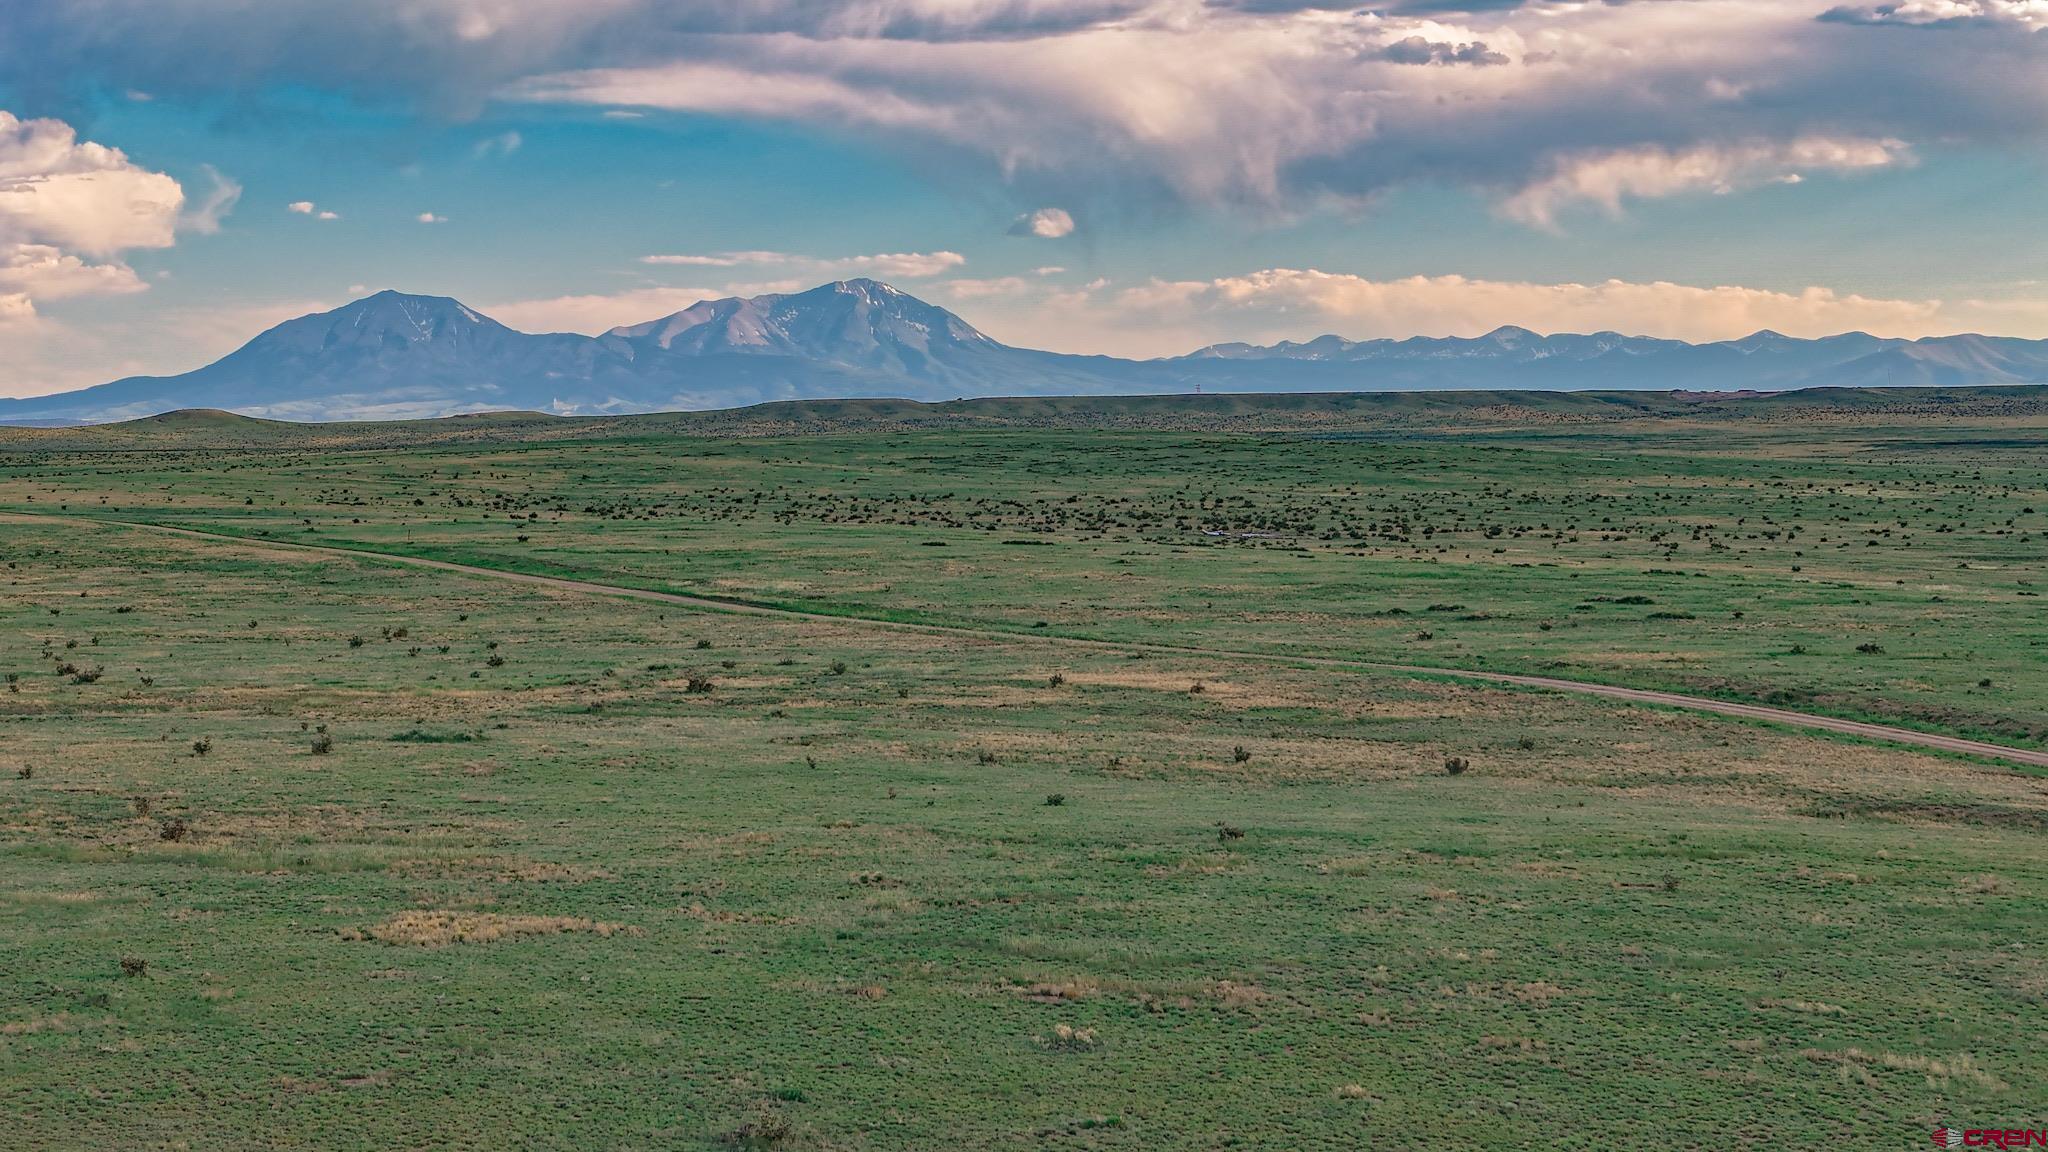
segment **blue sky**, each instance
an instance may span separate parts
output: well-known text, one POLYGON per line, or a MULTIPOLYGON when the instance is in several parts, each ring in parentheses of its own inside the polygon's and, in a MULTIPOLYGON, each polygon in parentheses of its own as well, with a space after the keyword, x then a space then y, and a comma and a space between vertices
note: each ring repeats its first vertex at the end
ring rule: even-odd
POLYGON ((596 331, 677 311, 701 296, 785 290, 870 274, 957 311, 1002 340, 1067 351, 1170 355, 1216 340, 1475 333, 1503 323, 1715 339, 1770 327, 1806 336, 1854 328, 1910 336, 1969 330, 2048 337, 2048 229, 2041 226, 2048 115, 2048 0, 1918 0, 1857 7, 1783 0, 1636 0, 1632 3, 1401 2, 1352 8, 1295 0, 357 0, 51 0, 0 18, 0 395, 23 395, 199 366, 273 322, 385 287, 455 296, 520 328, 596 331))

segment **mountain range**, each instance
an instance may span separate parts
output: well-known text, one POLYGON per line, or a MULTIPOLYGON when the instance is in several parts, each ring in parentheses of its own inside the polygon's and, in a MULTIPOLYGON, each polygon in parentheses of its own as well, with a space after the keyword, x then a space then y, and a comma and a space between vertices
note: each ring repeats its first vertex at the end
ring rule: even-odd
POLYGON ((450 298, 380 292, 337 309, 286 321, 210 365, 173 377, 133 377, 69 393, 0 401, 0 422, 51 424, 111 421, 197 406, 290 420, 399 419, 512 409, 583 415, 732 407, 766 401, 829 397, 895 397, 924 400, 970 396, 1497 389, 1785 390, 1821 386, 1954 386, 2048 381, 2048 342, 1969 335, 1902 340, 1855 333, 1801 340, 1765 330, 1737 340, 1697 344, 1613 333, 1543 335, 1508 326, 1479 337, 1352 341, 1334 335, 1273 345, 1215 344, 1184 356, 1143 361, 1052 353, 1001 344, 949 311, 876 281, 855 278, 796 293, 703 301, 676 314, 596 335, 520 333, 450 298))

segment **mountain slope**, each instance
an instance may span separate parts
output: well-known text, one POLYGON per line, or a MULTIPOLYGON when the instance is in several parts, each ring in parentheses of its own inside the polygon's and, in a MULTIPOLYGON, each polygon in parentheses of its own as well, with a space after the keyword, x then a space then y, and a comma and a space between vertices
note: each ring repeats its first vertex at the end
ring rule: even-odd
POLYGON ((704 301, 662 319, 611 330, 601 339, 642 364, 659 363, 662 357, 786 357, 833 369, 852 377, 896 382, 899 395, 907 383, 910 395, 931 399, 941 394, 1008 389, 1042 393, 1051 384, 1101 392, 1107 374, 1095 358, 1064 356, 1002 345, 955 314, 874 280, 856 279, 831 283, 800 293, 704 301))
POLYGON ((1766 330, 1738 340, 1701 344, 1609 333, 1543 335, 1510 326, 1476 337, 1349 340, 1334 335, 1267 346, 1219 343, 1186 356, 1141 362, 1004 346, 949 311, 875 281, 849 279, 802 292, 704 301, 673 315, 593 336, 519 333, 449 298, 386 292, 275 326, 215 363, 179 376, 131 378, 75 392, 0 403, 0 421, 20 423, 102 422, 189 408, 216 408, 254 416, 298 420, 395 419, 514 409, 579 415, 720 408, 782 400, 889 397, 931 401, 970 396, 1149 394, 1189 392, 1324 392, 1464 389, 1766 391, 1822 386, 1970 385, 2048 381, 2048 342, 1961 335, 1910 341, 1852 333, 1806 341, 1766 330))
POLYGON ((102 420, 201 405, 270 417, 323 419, 342 414, 378 418, 440 415, 453 411, 535 406, 533 397, 549 395, 558 386, 629 378, 633 366, 587 337, 567 334, 532 335, 515 331, 448 298, 404 295, 387 290, 332 311, 283 322, 217 362, 179 377, 133 377, 85 390, 0 406, 2 414, 102 420))

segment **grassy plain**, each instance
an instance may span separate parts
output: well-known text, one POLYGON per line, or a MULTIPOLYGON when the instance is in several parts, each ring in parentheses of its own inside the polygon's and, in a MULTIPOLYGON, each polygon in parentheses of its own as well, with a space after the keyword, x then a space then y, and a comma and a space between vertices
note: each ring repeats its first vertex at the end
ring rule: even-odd
POLYGON ((2044 1114, 2048 786, 2010 768, 1597 701, 1231 659, 1052 647, 1048 634, 1513 669, 1753 695, 2039 745, 2048 722, 2043 626, 2032 586, 2048 510, 2037 430, 1888 427, 1407 429, 1337 437, 941 430, 788 440, 656 436, 191 451, 21 448, 0 459, 0 507, 232 532, 251 545, 163 537, 112 524, 0 521, 0 1123, 23 1148, 1343 1148, 1426 1144, 1744 1147, 1823 1137, 1857 1147, 1919 1144, 1935 1122, 2030 1123, 2044 1114), (1008 632, 979 639, 684 610, 266 547, 265 539, 337 544, 879 618, 983 623, 1008 632))

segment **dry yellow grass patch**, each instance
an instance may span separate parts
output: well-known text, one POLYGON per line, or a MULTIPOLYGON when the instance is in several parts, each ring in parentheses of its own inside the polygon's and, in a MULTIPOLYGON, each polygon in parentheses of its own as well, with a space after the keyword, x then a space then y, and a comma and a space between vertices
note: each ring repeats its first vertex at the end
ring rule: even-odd
POLYGON ((1201 687, 1198 694, 1209 701, 1231 708, 1317 706, 1327 703, 1327 696, 1307 689, 1291 690, 1289 685, 1266 683, 1248 685, 1232 680, 1224 673, 1212 670, 1131 670, 1109 671, 1075 671, 1063 673, 1068 686, 1133 689, 1184 694, 1193 692, 1198 683, 1201 687))
POLYGON ((15 1036, 34 1035, 49 1032, 70 1032, 94 1022, 82 1021, 68 1013, 59 1012, 53 1015, 37 1017, 22 1021, 11 1021, 0 1025, 0 1036, 15 1036))
POLYGON ((1231 1010, 1244 1010, 1254 1008, 1272 997, 1254 983, 1220 980, 1212 985, 1210 992, 1219 1007, 1231 1010))
POLYGON ((1945 1059, 1888 1052, 1874 1054, 1853 1047, 1831 1051, 1808 1048, 1800 1053, 1811 1062, 1837 1065, 1845 1077, 1867 1082, 1869 1066, 1876 1065, 1890 1070, 1922 1073, 1929 1088, 1944 1087, 1954 1081, 1963 1081, 1989 1091, 2003 1091, 2010 1086, 1983 1068, 1968 1054, 1959 1054, 1945 1059))
POLYGON ((1058 981, 1041 981, 1017 990, 1024 998, 1047 1003, 1069 1002, 1083 999, 1100 991, 1101 987, 1095 980, 1087 978, 1076 978, 1058 981))
POLYGON ((643 935, 639 927, 578 917, 511 915, 485 912, 409 911, 364 930, 343 930, 343 939, 374 939, 390 945, 432 947, 492 942, 525 936, 541 936, 568 933, 589 933, 605 937, 616 935, 643 935))

